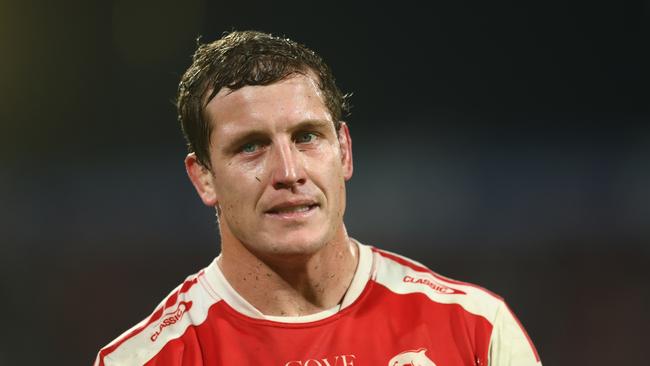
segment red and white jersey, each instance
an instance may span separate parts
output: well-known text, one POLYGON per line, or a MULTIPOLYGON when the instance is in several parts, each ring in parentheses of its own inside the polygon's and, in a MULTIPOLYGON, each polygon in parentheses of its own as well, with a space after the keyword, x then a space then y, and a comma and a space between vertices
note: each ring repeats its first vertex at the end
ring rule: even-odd
POLYGON ((354 366, 384 366, 419 365, 454 366, 458 365, 503 366, 541 365, 537 352, 521 325, 502 299, 479 287, 440 276, 418 263, 392 253, 359 244, 359 264, 351 285, 338 308, 306 316, 294 317, 275 317, 263 315, 236 292, 225 279, 215 260, 209 266, 192 276, 168 295, 152 315, 100 350, 94 366, 131 365, 172 366, 185 365, 354 366))

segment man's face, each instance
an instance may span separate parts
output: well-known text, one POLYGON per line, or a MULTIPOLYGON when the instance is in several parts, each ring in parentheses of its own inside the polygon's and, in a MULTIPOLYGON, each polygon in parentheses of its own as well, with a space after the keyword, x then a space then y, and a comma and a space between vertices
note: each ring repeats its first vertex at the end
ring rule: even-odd
MULTIPOLYGON (((319 88, 312 76, 296 75, 267 86, 247 86, 235 91, 222 89, 206 106, 206 114, 213 126, 210 151, 212 173, 204 169, 198 179, 192 179, 204 202, 209 205, 218 205, 222 241, 234 237, 257 256, 301 255, 314 253, 331 241, 344 236, 343 217, 345 206, 345 181, 352 176, 351 142, 347 126, 343 123, 338 135, 319 88)), ((199 169, 188 156, 188 171, 199 169)))

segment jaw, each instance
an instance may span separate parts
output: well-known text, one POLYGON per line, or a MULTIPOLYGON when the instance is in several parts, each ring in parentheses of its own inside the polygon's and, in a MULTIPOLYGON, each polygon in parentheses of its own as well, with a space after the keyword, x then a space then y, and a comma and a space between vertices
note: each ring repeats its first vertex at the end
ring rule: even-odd
POLYGON ((294 214, 284 215, 270 215, 263 213, 256 225, 252 223, 244 224, 246 230, 238 230, 237 226, 232 226, 229 221, 235 221, 222 213, 219 217, 219 224, 221 239, 222 252, 240 252, 244 250, 257 258, 267 262, 283 262, 288 259, 294 261, 305 260, 315 255, 330 243, 341 241, 347 241, 347 236, 342 220, 338 226, 332 224, 336 217, 324 221, 321 216, 325 214, 317 207, 308 212, 299 214, 297 219, 294 214), (258 226, 256 230, 250 230, 254 226, 258 226))
POLYGON ((333 239, 332 230, 327 226, 317 225, 312 222, 307 222, 285 221, 281 219, 280 222, 271 222, 259 237, 260 242, 254 243, 247 243, 260 254, 269 256, 278 257, 281 259, 285 256, 298 257, 308 257, 314 255, 333 239))

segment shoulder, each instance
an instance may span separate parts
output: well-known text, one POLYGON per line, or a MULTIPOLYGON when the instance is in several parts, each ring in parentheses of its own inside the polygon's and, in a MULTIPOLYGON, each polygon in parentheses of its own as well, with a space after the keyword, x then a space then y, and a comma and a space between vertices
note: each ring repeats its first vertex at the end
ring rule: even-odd
POLYGON ((392 252, 375 248, 372 248, 374 257, 375 267, 374 279, 376 283, 384 286, 393 293, 400 295, 420 294, 424 296, 427 302, 438 304, 444 304, 457 305, 467 312, 484 318, 493 325, 502 307, 506 305, 501 297, 482 287, 471 283, 455 280, 441 275, 433 271, 421 263, 392 252))
POLYGON ((170 292, 156 308, 151 315, 125 332, 100 350, 95 361, 95 366, 125 365, 142 365, 158 354, 168 343, 184 335, 189 328, 202 324, 208 316, 209 308, 220 300, 215 293, 211 291, 204 279, 205 269, 187 277, 184 282, 170 292))

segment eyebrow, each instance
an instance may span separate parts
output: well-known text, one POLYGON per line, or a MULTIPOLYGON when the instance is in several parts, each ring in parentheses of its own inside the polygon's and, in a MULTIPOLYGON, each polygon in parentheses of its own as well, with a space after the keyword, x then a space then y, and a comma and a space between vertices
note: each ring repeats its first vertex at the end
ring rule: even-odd
POLYGON ((294 132, 298 130, 313 129, 318 129, 326 127, 330 124, 334 125, 333 124, 333 123, 329 121, 316 119, 312 120, 311 119, 309 120, 305 120, 300 122, 294 126, 291 127, 289 131, 294 132))

